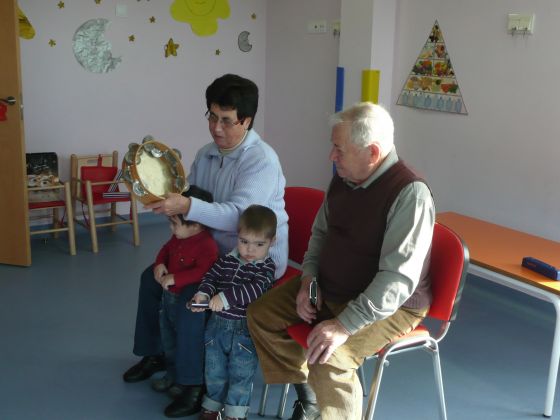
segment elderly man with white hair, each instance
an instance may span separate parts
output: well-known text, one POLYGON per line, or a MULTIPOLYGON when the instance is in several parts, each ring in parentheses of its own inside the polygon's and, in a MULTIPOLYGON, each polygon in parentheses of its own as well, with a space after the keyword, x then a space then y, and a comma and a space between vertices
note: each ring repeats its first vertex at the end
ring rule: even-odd
POLYGON ((412 330, 425 317, 431 302, 431 291, 428 270, 435 215, 435 208, 430 190, 425 181, 398 157, 393 142, 393 122, 387 111, 380 106, 369 103, 359 103, 331 117, 332 130, 330 159, 335 163, 336 171, 314 223, 303 265, 303 275, 267 293, 249 307, 248 320, 266 383, 309 384, 316 395, 316 400, 296 401, 297 418, 332 420, 361 418, 363 392, 355 370, 371 355, 395 338, 412 330), (287 336, 286 327, 303 321, 313 326, 307 340, 308 351, 287 336), (310 301, 310 282, 317 280, 318 297, 315 306, 310 301))

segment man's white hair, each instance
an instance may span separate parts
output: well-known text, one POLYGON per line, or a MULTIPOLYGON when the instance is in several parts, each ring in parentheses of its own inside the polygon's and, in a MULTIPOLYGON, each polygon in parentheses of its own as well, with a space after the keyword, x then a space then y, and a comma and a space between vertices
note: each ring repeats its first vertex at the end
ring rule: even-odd
POLYGON ((347 123, 351 124, 351 141, 359 147, 365 147, 378 142, 384 156, 388 154, 393 147, 394 143, 394 126, 393 121, 390 115, 382 106, 374 104, 370 102, 362 102, 354 105, 331 116, 330 121, 331 128, 340 123, 347 123))

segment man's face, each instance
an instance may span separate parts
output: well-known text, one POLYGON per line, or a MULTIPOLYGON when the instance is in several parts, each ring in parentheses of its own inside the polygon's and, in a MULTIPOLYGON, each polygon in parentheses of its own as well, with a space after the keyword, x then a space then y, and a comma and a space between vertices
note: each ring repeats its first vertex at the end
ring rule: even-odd
POLYGON ((339 123, 333 127, 331 140, 332 142, 332 148, 329 156, 330 160, 334 162, 337 172, 340 177, 348 180, 356 184, 359 184, 366 180, 373 172, 372 157, 372 146, 361 148, 350 141, 351 127, 351 123, 339 123))
POLYGON ((212 137, 217 146, 222 149, 228 149, 237 146, 241 141, 251 121, 251 118, 247 118, 242 122, 238 120, 237 114, 237 110, 227 109, 222 109, 218 104, 211 104, 208 116, 209 126, 209 130, 212 137))

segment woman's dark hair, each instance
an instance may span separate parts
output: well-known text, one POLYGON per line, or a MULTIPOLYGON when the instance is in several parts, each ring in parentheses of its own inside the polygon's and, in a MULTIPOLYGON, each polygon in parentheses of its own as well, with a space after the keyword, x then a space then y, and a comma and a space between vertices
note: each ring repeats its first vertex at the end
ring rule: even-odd
MULTIPOLYGON (((188 190, 183 192, 182 195, 186 197, 193 197, 201 200, 206 202, 213 203, 213 194, 195 185, 190 185, 188 190)), ((182 214, 177 214, 182 224, 187 225, 187 226, 198 222, 196 222, 185 220, 182 214)))
POLYGON ((250 80, 234 74, 226 74, 214 80, 206 89, 206 100, 208 111, 213 103, 223 108, 230 108, 237 111, 237 117, 241 121, 249 117, 252 119, 248 129, 252 128, 258 105, 258 88, 255 83, 250 80))

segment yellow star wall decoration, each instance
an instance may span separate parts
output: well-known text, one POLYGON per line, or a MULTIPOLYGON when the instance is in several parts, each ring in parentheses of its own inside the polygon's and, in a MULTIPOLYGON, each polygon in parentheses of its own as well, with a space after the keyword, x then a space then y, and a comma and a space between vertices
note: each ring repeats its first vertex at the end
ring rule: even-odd
POLYGON ((96 2, 94 3, 98 5, 101 4, 101 0, 93 0, 96 2))
POLYGON ((151 23, 155 23, 156 22, 156 18, 153 16, 152 15, 149 19, 150 24, 151 23))
POLYGON ((220 55, 221 51, 218 49, 215 50, 215 55, 220 55))
POLYGON ((170 56, 170 55, 175 56, 177 56, 177 49, 181 46, 178 44, 174 43, 173 39, 171 37, 168 42, 164 47, 165 55, 166 58, 170 56))
POLYGON ((51 47, 57 46, 56 45, 56 41, 54 39, 50 39, 48 43, 51 47))
POLYGON ((135 41, 135 37, 134 35, 130 35, 128 38, 129 40, 129 42, 133 42, 135 41))
POLYGON ((65 3, 61 1, 57 4, 57 5, 59 9, 63 9, 65 7, 65 3))
POLYGON ((256 13, 252 13, 251 15, 251 19, 256 20, 257 16, 256 13))

